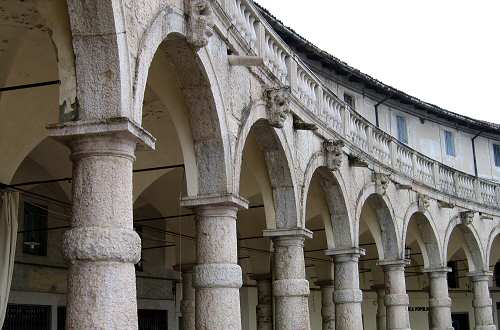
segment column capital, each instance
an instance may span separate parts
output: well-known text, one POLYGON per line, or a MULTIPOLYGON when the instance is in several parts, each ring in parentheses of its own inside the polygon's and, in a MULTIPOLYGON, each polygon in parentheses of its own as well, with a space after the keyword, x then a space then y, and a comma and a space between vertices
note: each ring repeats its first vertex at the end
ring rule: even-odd
POLYGON ((440 267, 436 267, 424 268, 422 269, 422 273, 428 273, 431 275, 434 273, 442 273, 447 274, 447 273, 452 271, 452 269, 448 267, 444 266, 440 267))
POLYGON ((223 206, 234 207, 238 209, 247 209, 249 202, 244 198, 234 194, 228 193, 224 193, 220 194, 210 194, 194 196, 190 196, 182 197, 180 203, 182 207, 189 208, 201 208, 217 206, 223 206))
POLYGON ((397 269, 403 269, 410 264, 410 260, 406 259, 395 259, 391 260, 378 260, 377 265, 382 267, 384 270, 397 269))
POLYGON ((309 230, 305 228, 284 228, 282 229, 274 229, 264 230, 263 232, 263 236, 266 237, 274 238, 281 237, 299 237, 312 239, 313 235, 312 231, 309 230))
POLYGON ((114 118, 108 118, 97 120, 86 120, 66 122, 62 123, 50 124, 46 126, 49 136, 57 139, 66 144, 71 145, 72 141, 81 137, 90 136, 101 136, 112 135, 132 140, 143 145, 149 149, 154 150, 155 148, 156 139, 148 132, 143 128, 128 118, 124 117, 116 117, 114 118))
POLYGON ((362 248, 357 247, 354 247, 350 248, 337 248, 325 250, 325 255, 330 256, 337 257, 335 258, 342 257, 348 257, 352 259, 357 261, 358 260, 360 256, 364 256, 366 254, 366 250, 362 248))

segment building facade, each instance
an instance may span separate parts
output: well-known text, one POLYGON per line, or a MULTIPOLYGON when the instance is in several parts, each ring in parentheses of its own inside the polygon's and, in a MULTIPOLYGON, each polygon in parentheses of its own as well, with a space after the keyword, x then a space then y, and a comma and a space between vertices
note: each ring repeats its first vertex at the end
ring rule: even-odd
POLYGON ((5 312, 3 329, 338 329, 465 329, 492 330, 498 328, 500 255, 500 126, 464 117, 419 100, 358 71, 312 45, 251 0, 116 0, 112 1, 84 0, 4 1, 0 1, 0 190, 2 197, 0 261, 0 317, 5 312))

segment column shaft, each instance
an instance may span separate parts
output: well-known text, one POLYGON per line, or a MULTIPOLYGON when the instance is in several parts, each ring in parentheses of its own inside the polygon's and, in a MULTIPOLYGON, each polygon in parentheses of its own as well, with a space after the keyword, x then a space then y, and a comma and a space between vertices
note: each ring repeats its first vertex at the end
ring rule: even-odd
POLYGON ((196 216, 197 250, 197 264, 194 268, 193 284, 195 288, 195 321, 197 330, 241 330, 240 299, 239 290, 242 285, 242 272, 240 267, 237 263, 237 251, 236 220, 238 208, 247 206, 246 202, 233 195, 204 196, 193 198, 183 198, 182 206, 195 208, 196 216))
POLYGON ((277 330, 309 330, 310 326, 308 300, 309 292, 309 283, 306 279, 303 247, 305 238, 312 235, 310 232, 302 229, 265 231, 264 236, 273 236, 274 252, 274 279, 272 288, 275 301, 275 324, 277 330))
POLYGON ((489 280, 492 274, 488 273, 481 273, 477 274, 471 274, 471 279, 473 286, 473 302, 475 321, 475 330, 496 330, 496 327, 494 323, 492 311, 492 300, 490 296, 489 287, 489 280))
POLYGON ((387 330, 400 330, 404 329, 410 330, 410 326, 408 309, 409 303, 409 298, 406 291, 404 268, 407 263, 405 260, 398 260, 394 261, 382 261, 378 263, 383 267, 384 273, 386 293, 385 299, 387 330))
POLYGON ((331 280, 326 280, 324 281, 318 281, 316 284, 320 287, 321 291, 322 303, 321 311, 322 319, 322 330, 335 330, 335 305, 333 300, 334 288, 334 282, 331 280))
POLYGON ((377 296, 377 312, 376 316, 377 326, 377 330, 385 330, 387 329, 386 320, 386 316, 385 295, 385 286, 383 285, 377 285, 373 287, 375 289, 377 296))
POLYGON ((254 275, 253 277, 257 282, 258 300, 258 304, 256 308, 257 324, 257 330, 273 330, 273 307, 272 284, 271 274, 266 274, 264 275, 254 275))
POLYGON ((330 250, 325 253, 334 257, 334 292, 335 314, 335 326, 336 330, 363 330, 361 302, 362 304, 362 293, 359 287, 359 280, 358 261, 361 254, 364 254, 364 250, 356 248, 345 250, 330 250))
POLYGON ((193 286, 193 271, 184 271, 182 274, 183 283, 181 308, 183 324, 183 330, 196 330, 195 317, 195 290, 193 286))
POLYGON ((431 330, 453 330, 451 316, 451 299, 449 299, 447 278, 448 268, 433 270, 428 270, 430 287, 429 294, 429 305, 430 309, 429 326, 431 330))
POLYGON ((136 279, 134 265, 140 258, 141 244, 139 236, 133 231, 132 188, 132 169, 136 141, 130 138, 119 137, 114 133, 99 135, 84 135, 73 138, 70 143, 73 166, 73 187, 72 228, 64 234, 63 251, 70 264, 68 276, 67 311, 66 329, 137 329, 136 279))

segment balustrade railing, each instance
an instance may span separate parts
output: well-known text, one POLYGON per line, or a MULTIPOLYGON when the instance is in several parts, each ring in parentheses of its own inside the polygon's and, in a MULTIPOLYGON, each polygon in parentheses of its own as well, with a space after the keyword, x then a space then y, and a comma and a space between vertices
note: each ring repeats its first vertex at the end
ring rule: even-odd
POLYGON ((263 58, 265 66, 276 78, 282 85, 290 86, 293 95, 299 104, 317 118, 319 124, 337 133, 378 162, 390 167, 411 179, 436 189, 444 193, 490 206, 500 207, 500 185, 473 176, 448 167, 421 154, 400 142, 371 123, 348 106, 323 84, 319 78, 305 65, 281 39, 277 33, 271 28, 250 0, 216 0, 226 13, 234 27, 241 35, 255 54, 263 58))

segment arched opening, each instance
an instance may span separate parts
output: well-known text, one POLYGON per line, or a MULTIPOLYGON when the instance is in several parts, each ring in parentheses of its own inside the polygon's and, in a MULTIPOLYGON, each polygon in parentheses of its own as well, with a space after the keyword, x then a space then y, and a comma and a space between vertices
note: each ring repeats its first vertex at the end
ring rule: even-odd
POLYGON ((249 210, 239 211, 237 224, 239 263, 243 271, 244 283, 249 285, 240 289, 242 323, 250 328, 256 328, 256 313, 257 303, 262 304, 263 299, 268 302, 272 297, 271 291, 263 293, 262 289, 269 288, 264 282, 270 284, 272 269, 271 242, 269 238, 263 236, 263 231, 267 229, 286 228, 297 228, 297 217, 295 193, 290 170, 291 166, 284 152, 283 139, 279 137, 280 132, 271 127, 263 118, 250 124, 250 128, 245 136, 240 136, 245 141, 241 153, 235 156, 241 158, 241 168, 239 172, 239 194, 250 202, 249 210))
POLYGON ((325 167, 321 166, 315 169, 309 182, 306 182, 306 188, 304 200, 305 204, 305 226, 314 233, 313 239, 306 241, 304 250, 306 265, 306 272, 311 288, 311 294, 309 299, 311 328, 321 328, 325 325, 334 323, 334 319, 331 319, 331 315, 322 315, 321 308, 313 308, 321 305, 324 310, 333 308, 333 293, 334 267, 330 257, 324 255, 327 249, 342 248, 349 248, 353 246, 351 224, 344 197, 337 174, 333 173, 325 167))

